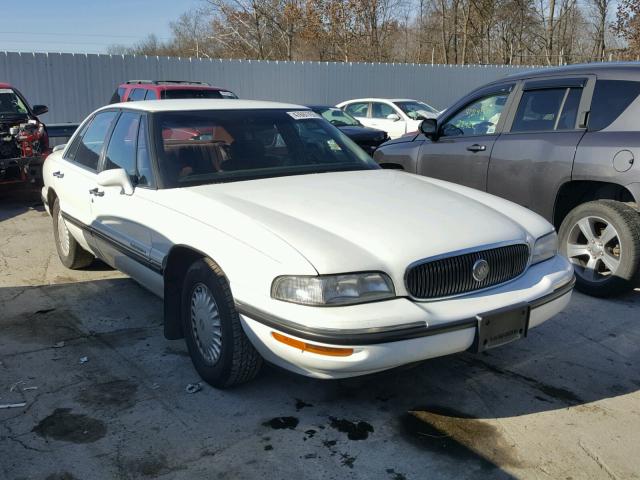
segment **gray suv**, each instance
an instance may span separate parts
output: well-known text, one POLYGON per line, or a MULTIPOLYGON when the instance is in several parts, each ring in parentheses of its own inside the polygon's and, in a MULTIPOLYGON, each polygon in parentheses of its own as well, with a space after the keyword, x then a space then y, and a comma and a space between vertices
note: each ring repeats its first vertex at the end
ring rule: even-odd
POLYGON ((640 283, 640 140, 640 63, 581 65, 540 70, 510 76, 475 90, 447 109, 437 120, 425 120, 420 127, 421 132, 383 144, 374 154, 379 165, 462 184, 506 198, 536 211, 554 224, 559 232, 560 250, 574 263, 578 289, 590 295, 607 296, 630 290, 640 283))

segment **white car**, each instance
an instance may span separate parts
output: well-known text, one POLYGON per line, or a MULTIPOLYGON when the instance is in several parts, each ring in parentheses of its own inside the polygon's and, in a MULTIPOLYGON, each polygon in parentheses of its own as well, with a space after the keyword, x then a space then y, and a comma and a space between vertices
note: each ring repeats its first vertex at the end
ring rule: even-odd
POLYGON ((410 132, 418 132, 420 123, 426 118, 437 118, 440 113, 437 109, 423 102, 410 99, 363 98, 345 101, 335 105, 358 119, 365 126, 379 129, 387 132, 390 138, 394 139, 410 132))
POLYGON ((240 100, 164 100, 116 104, 97 110, 83 122, 67 145, 51 154, 44 164, 43 202, 53 218, 54 235, 60 259, 69 268, 82 268, 98 257, 164 299, 164 333, 169 340, 185 337, 196 370, 210 384, 223 387, 252 379, 264 359, 298 373, 319 378, 338 378, 365 374, 464 350, 482 351, 526 336, 528 331, 555 315, 569 303, 574 281, 571 265, 558 254, 553 226, 535 213, 502 199, 469 188, 406 173, 382 169, 342 133, 311 110, 296 105, 240 100))

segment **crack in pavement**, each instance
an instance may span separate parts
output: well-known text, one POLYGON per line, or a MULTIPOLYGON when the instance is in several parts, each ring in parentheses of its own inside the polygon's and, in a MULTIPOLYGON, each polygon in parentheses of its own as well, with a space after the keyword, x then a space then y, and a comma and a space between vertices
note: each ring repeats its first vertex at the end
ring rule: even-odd
POLYGON ((619 478, 600 458, 596 453, 590 450, 587 446, 583 444, 581 440, 578 443, 579 447, 584 451, 586 455, 594 461, 600 468, 600 469, 604 471, 610 479, 615 480, 619 480, 619 478))

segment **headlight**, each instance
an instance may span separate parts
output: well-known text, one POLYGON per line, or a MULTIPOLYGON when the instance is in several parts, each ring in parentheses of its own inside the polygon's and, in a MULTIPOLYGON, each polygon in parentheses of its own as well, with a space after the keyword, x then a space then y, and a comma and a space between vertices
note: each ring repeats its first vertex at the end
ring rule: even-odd
POLYGON ((534 245, 531 264, 539 263, 556 255, 558 250, 558 241, 556 232, 554 231, 537 239, 534 245))
POLYGON ((318 306, 355 304, 396 297, 392 281, 386 274, 378 272, 366 272, 350 274, 311 276, 282 276, 275 279, 272 285, 271 296, 276 299, 299 304, 318 306))

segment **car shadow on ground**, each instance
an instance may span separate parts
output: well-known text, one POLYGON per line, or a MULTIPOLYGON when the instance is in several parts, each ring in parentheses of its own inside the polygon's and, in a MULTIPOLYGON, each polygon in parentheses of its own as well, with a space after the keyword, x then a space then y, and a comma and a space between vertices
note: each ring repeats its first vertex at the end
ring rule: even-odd
MULTIPOLYGON (((406 448, 414 448, 448 460, 453 466, 457 462, 470 463, 478 469, 478 475, 509 477, 504 468, 520 468, 523 463, 500 427, 499 420, 571 407, 597 411, 599 401, 640 390, 640 374, 637 369, 640 358, 640 324, 637 320, 640 290, 628 295, 612 300, 596 299, 576 294, 566 311, 547 323, 531 331, 527 339, 478 355, 463 353, 373 375, 346 380, 326 381, 305 378, 268 365, 252 383, 223 392, 204 386, 203 392, 214 400, 222 394, 233 399, 219 414, 233 417, 241 411, 259 411, 259 428, 271 429, 296 428, 299 422, 313 425, 305 433, 304 442, 319 429, 325 432, 340 432, 350 441, 357 442, 383 435, 406 448)), ((134 365, 135 375, 146 372, 167 389, 183 393, 185 378, 197 379, 183 341, 166 341, 162 336, 162 302, 129 279, 110 279, 56 285, 0 288, 0 330, 7 358, 82 343, 84 350, 109 348, 134 365), (157 362, 158 348, 163 349, 161 362, 157 362)), ((321 445, 331 455, 336 455, 334 439, 328 435, 321 445)), ((113 366, 105 365, 103 375, 113 379, 123 375, 113 366)), ((184 400, 176 399, 174 409, 184 409, 181 415, 190 415, 184 400)), ((98 377, 87 377, 86 382, 96 382, 98 377)), ((391 465, 386 473, 395 474, 391 465)))
POLYGON ((0 222, 4 221, 22 214, 30 210, 44 211, 44 207, 41 200, 39 187, 29 184, 8 184, 4 185, 0 185, 0 203, 3 207, 0 210, 0 222))

